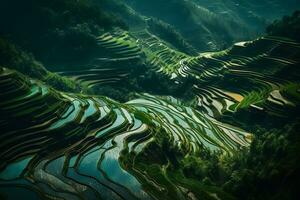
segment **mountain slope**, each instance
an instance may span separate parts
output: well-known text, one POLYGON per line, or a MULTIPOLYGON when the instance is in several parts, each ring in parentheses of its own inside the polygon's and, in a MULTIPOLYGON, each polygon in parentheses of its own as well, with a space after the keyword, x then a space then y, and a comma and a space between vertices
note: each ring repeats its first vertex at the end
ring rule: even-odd
MULTIPOLYGON (((173 97, 161 98, 145 94, 139 99, 134 100, 122 105, 110 99, 103 97, 78 95, 58 92, 37 81, 31 80, 16 72, 1 67, 1 129, 3 133, 1 137, 1 149, 6 149, 1 154, 1 167, 0 179, 1 191, 8 195, 13 195, 3 191, 4 188, 14 189, 26 187, 17 195, 24 196, 30 195, 32 191, 38 192, 40 197, 62 197, 75 199, 80 196, 90 199, 102 198, 107 199, 150 199, 150 195, 157 198, 162 194, 162 188, 166 187, 170 193, 173 189, 185 196, 175 181, 171 186, 162 182, 158 185, 151 183, 153 179, 157 179, 156 172, 142 172, 140 168, 144 163, 139 164, 140 155, 155 151, 164 153, 156 158, 161 164, 158 169, 164 171, 166 162, 175 162, 173 153, 169 155, 168 151, 184 155, 195 155, 205 151, 219 151, 230 155, 249 145, 249 134, 235 128, 208 118, 195 110, 180 104, 173 97)), ((164 181, 169 180, 165 176, 164 181)))
POLYGON ((265 25, 266 21, 295 7, 297 3, 284 6, 282 1, 240 1, 170 0, 166 1, 104 0, 78 0, 32 1, 24 2, 13 0, 15 4, 5 1, 1 9, 1 17, 0 56, 0 199, 209 199, 213 200, 226 199, 298 199, 299 155, 300 70, 299 12, 275 22, 269 26, 266 35, 250 41, 240 41, 224 49, 238 38, 254 37, 265 25), (201 50, 220 49, 220 51, 197 52, 201 50))
POLYGON ((188 42, 201 51, 215 50, 230 46, 233 42, 257 37, 263 33, 268 22, 280 17, 291 12, 295 9, 300 7, 299 2, 291 0, 287 3, 283 3, 279 1, 214 1, 214 2, 202 0, 179 0, 163 1, 155 0, 150 2, 145 0, 123 0, 137 11, 146 16, 159 18, 161 20, 174 26, 184 37, 188 42))

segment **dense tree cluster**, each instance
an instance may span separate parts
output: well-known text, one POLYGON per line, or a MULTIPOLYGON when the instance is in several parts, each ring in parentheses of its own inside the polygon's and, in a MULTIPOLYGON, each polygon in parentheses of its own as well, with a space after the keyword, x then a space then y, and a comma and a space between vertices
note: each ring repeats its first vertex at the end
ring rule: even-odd
POLYGON ((150 18, 147 22, 148 26, 149 26, 149 30, 158 36, 162 39, 168 42, 174 46, 176 48, 181 51, 185 52, 189 54, 194 54, 197 52, 196 51, 183 37, 178 31, 176 31, 175 27, 172 26, 158 19, 154 18, 150 18))
POLYGON ((199 185, 214 187, 218 188, 239 199, 251 200, 254 199, 258 200, 269 199, 297 199, 299 192, 297 187, 297 183, 300 177, 300 161, 297 153, 300 152, 300 140, 298 132, 300 129, 299 118, 287 124, 282 128, 267 130, 261 127, 256 127, 255 137, 251 145, 250 150, 244 149, 232 156, 225 156, 217 152, 213 153, 203 149, 196 155, 183 156, 179 153, 183 150, 176 150, 168 144, 168 149, 162 152, 172 152, 167 155, 169 160, 173 160, 171 155, 177 159, 172 162, 174 172, 183 171, 184 177, 190 180, 197 180, 199 185))
POLYGON ((267 27, 267 33, 270 35, 277 36, 281 36, 290 38, 295 40, 300 41, 300 11, 295 11, 292 16, 285 16, 280 20, 275 20, 271 25, 267 27))
POLYGON ((34 79, 46 82, 49 85, 59 90, 73 92, 80 92, 83 88, 79 84, 74 82, 69 79, 50 72, 45 68, 43 64, 37 61, 33 55, 29 53, 24 51, 19 47, 13 44, 5 39, 0 37, 0 66, 13 69, 26 75, 34 79))
POLYGON ((0 66, 14 69, 19 71, 32 77, 38 79, 42 79, 44 75, 45 76, 47 72, 45 68, 38 62, 35 61, 34 56, 30 54, 23 51, 18 47, 12 44, 8 41, 5 39, 0 37, 0 66))
POLYGON ((0 13, 0 23, 1 29, 0 34, 15 41, 19 45, 33 53, 40 60, 46 64, 75 63, 80 61, 89 57, 96 47, 96 37, 100 34, 101 30, 111 28, 115 26, 126 28, 126 26, 118 17, 112 17, 109 13, 105 12, 98 6, 93 4, 92 0, 80 0, 76 1, 70 0, 31 0, 27 1, 17 0, 5 0, 1 2, 0 13))
POLYGON ((296 199, 298 193, 296 184, 300 175, 299 157, 296 153, 300 151, 299 140, 300 142, 298 131, 300 127, 299 119, 295 119, 294 122, 288 124, 280 129, 275 129, 267 131, 259 127, 249 152, 238 155, 230 162, 229 173, 231 174, 230 178, 223 186, 224 189, 232 193, 239 198, 244 199, 296 199), (272 191, 276 191, 276 193, 270 192, 272 191))

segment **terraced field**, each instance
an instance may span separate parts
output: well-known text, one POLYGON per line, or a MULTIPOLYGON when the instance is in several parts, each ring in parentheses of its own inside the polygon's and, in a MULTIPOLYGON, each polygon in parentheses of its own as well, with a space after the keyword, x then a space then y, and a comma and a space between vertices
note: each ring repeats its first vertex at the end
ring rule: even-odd
MULTIPOLYGON (((257 39, 253 41, 236 43, 232 48, 219 52, 214 52, 202 53, 196 57, 189 56, 176 50, 156 36, 144 29, 131 32, 112 34, 106 34, 100 37, 103 44, 109 44, 113 50, 122 53, 124 48, 131 52, 138 52, 145 57, 151 69, 166 75, 178 84, 189 78, 195 79, 195 83, 193 89, 194 93, 198 100, 198 108, 211 117, 217 117, 226 114, 233 113, 243 108, 250 108, 257 111, 265 111, 270 114, 283 117, 285 108, 293 107, 293 103, 281 96, 280 91, 284 89, 289 84, 300 80, 299 74, 299 70, 296 66, 299 64, 300 44, 286 38, 272 37, 270 36, 257 39), (285 71, 293 71, 294 77, 285 76, 281 73, 285 71), (126 44, 125 40, 132 45, 126 44), (140 49, 143 53, 135 50, 140 49), (122 49, 119 44, 123 44, 122 49)), ((126 69, 116 69, 120 73, 124 70, 126 75, 126 69)), ((93 76, 89 75, 89 79, 93 76)))
POLYGON ((296 66, 299 64, 300 44, 286 38, 272 37, 270 36, 257 39, 253 41, 236 43, 232 48, 219 52, 212 52, 202 53, 196 57, 189 56, 174 49, 170 45, 151 33, 146 29, 142 29, 129 32, 123 32, 119 31, 105 34, 99 37, 99 45, 108 51, 111 57, 107 58, 99 58, 84 70, 64 72, 63 74, 85 83, 90 87, 109 84, 121 83, 132 72, 134 64, 140 60, 146 60, 150 69, 165 75, 179 84, 188 78, 193 78, 195 83, 192 89, 198 101, 198 108, 206 113, 209 117, 219 117, 225 113, 230 115, 235 112, 243 108, 250 108, 257 111, 266 112, 275 116, 284 117, 284 111, 286 108, 293 107, 293 103, 281 96, 280 91, 284 89, 289 84, 300 80, 299 74, 299 70, 296 66), (285 71, 294 71, 294 77, 285 76, 281 73, 285 71))
POLYGON ((106 33, 98 37, 98 41, 99 49, 101 49, 101 57, 97 58, 88 65, 81 67, 85 70, 69 71, 60 72, 60 74, 70 77, 80 82, 88 85, 88 87, 94 87, 112 84, 115 84, 127 78, 130 72, 139 60, 145 60, 151 67, 151 69, 164 74, 172 78, 177 76, 173 70, 180 67, 179 61, 187 59, 189 56, 174 49, 169 47, 169 45, 156 36, 152 34, 146 29, 141 30, 137 30, 133 32, 117 31, 106 33), (103 57, 104 53, 108 57, 103 57))
POLYGON ((144 29, 145 30, 134 31, 136 32, 131 32, 131 35, 135 38, 138 45, 145 53, 149 63, 153 68, 155 70, 171 77, 171 78, 175 78, 176 75, 173 70, 179 67, 179 63, 178 61, 188 58, 189 56, 172 48, 165 42, 156 36, 150 33, 148 30, 144 29))
POLYGON ((121 59, 99 58, 95 60, 89 65, 84 67, 85 69, 70 71, 59 72, 60 75, 66 76, 90 88, 109 85, 115 85, 127 79, 132 69, 130 65, 131 62, 135 63, 140 57, 133 57, 131 58, 121 59))
POLYGON ((219 117, 225 113, 229 115, 243 108, 249 108, 259 111, 266 111, 273 115, 284 117, 284 110, 288 107, 292 107, 294 103, 289 103, 288 99, 281 98, 279 92, 291 83, 300 79, 300 77, 292 77, 290 79, 281 74, 285 71, 295 71, 294 75, 299 74, 296 65, 299 64, 300 44, 286 38, 272 37, 268 36, 249 42, 242 42, 235 44, 232 48, 219 52, 213 52, 203 53, 196 57, 189 56, 174 49, 170 45, 151 33, 146 29, 142 29, 129 32, 123 32, 119 31, 115 32, 107 33, 99 37, 99 45, 107 51, 112 57, 96 59, 90 66, 85 68, 86 70, 64 72, 63 74, 85 83, 90 87, 108 84, 122 83, 134 69, 135 64, 140 60, 144 60, 148 64, 149 69, 165 75, 178 84, 184 83, 186 79, 194 79, 194 85, 192 89, 198 102, 198 109, 205 112, 209 117, 219 117))
POLYGON ((136 43, 133 38, 129 37, 128 32, 115 31, 111 33, 106 33, 98 37, 99 55, 100 57, 94 59, 89 63, 85 66, 81 66, 78 70, 69 70, 58 73, 69 77, 77 81, 90 87, 96 87, 108 85, 115 85, 127 79, 129 74, 134 68, 133 66, 143 57, 143 53, 136 43))
POLYGON ((141 55, 141 50, 137 45, 135 40, 131 37, 130 37, 128 32, 119 31, 119 32, 106 33, 98 37, 98 43, 101 47, 106 49, 112 57, 119 58, 127 58, 136 57, 141 55))
MULTIPOLYGON (((167 183, 157 183, 155 172, 141 171, 137 158, 141 155, 146 156, 145 151, 161 140, 160 137, 167 138, 167 145, 176 148, 186 155, 192 155, 204 148, 226 154, 231 154, 250 144, 251 140, 251 135, 239 129, 207 117, 203 114, 189 107, 184 106, 181 102, 171 97, 158 97, 147 94, 141 94, 138 99, 122 104, 102 96, 89 96, 59 92, 37 81, 31 80, 17 72, 0 67, 0 94, 1 98, 0 111, 1 148, 0 157, 0 192, 11 199, 111 199, 147 199, 158 198, 158 195, 172 193, 171 188, 181 192, 177 182, 167 183)), ((165 174, 164 180, 168 180, 166 166, 158 165, 165 174)), ((188 195, 182 192, 181 196, 188 195)))
POLYGON ((214 199, 219 199, 211 196, 220 195, 209 189, 193 188, 185 189, 190 185, 170 172, 172 157, 179 153, 182 157, 194 156, 203 151, 214 152, 220 156, 231 155, 248 147, 252 140, 252 134, 226 123, 221 122, 225 118, 234 119, 234 115, 241 111, 283 118, 287 117, 286 112, 292 111, 299 103, 293 98, 293 94, 299 94, 299 70, 300 44, 286 38, 264 37, 251 42, 241 42, 224 51, 203 53, 195 57, 189 56, 176 50, 169 44, 144 29, 133 32, 116 31, 104 34, 98 38, 100 56, 78 70, 65 71, 60 74, 71 78, 89 87, 101 87, 106 85, 123 84, 135 70, 138 62, 145 62, 151 70, 165 75, 179 85, 188 79, 193 81, 192 88, 185 88, 193 92, 196 107, 185 106, 181 101, 170 96, 154 96, 146 93, 136 94, 136 98, 122 104, 103 96, 91 96, 60 92, 36 80, 32 80, 17 72, 0 67, 0 128, 1 132, 0 173, 0 192, 10 199, 162 199, 192 199, 198 199, 204 196, 214 199))
POLYGON ((197 95, 199 108, 212 117, 217 117, 221 115, 225 112, 230 113, 234 112, 242 108, 250 107, 255 110, 260 111, 265 110, 267 113, 279 116, 284 117, 284 110, 294 105, 293 103, 281 96, 280 91, 284 89, 287 85, 293 82, 298 83, 300 79, 297 77, 299 73, 297 66, 299 64, 300 44, 285 38, 266 37, 250 42, 245 42, 237 43, 231 48, 221 52, 211 53, 203 53, 198 57, 186 60, 181 66, 178 71, 180 78, 185 78, 188 76, 194 77, 198 82, 194 86, 195 95, 197 95), (296 76, 292 77, 284 76, 283 71, 291 71, 296 76))

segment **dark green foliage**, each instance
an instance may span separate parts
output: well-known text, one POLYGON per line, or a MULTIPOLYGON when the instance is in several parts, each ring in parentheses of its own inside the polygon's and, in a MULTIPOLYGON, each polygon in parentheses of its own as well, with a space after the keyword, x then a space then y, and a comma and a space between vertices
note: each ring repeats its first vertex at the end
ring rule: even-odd
POLYGON ((209 157, 205 158, 201 157, 191 156, 188 157, 183 160, 183 171, 186 177, 193 178, 197 177, 197 180, 201 181, 206 185, 214 185, 214 182, 219 180, 226 176, 225 174, 219 165, 218 161, 218 157, 215 155, 210 155, 209 157))
MULTIPOLYGON (((123 83, 117 83, 110 85, 105 85, 98 87, 93 88, 94 94, 99 94, 110 97, 121 102, 125 102, 130 100, 136 97, 135 93, 148 93, 158 95, 170 95, 183 100, 189 103, 193 100, 192 90, 186 90, 186 88, 191 88, 191 87, 195 80, 191 77, 186 79, 180 84, 175 84, 174 80, 170 80, 168 76, 158 73, 154 71, 144 63, 138 62, 139 63, 134 63, 135 67, 132 67, 129 77, 123 80, 122 79, 123 83)), ((129 63, 125 63, 121 65, 124 67, 129 63)))
MULTIPOLYGON (((245 149, 236 154, 231 157, 226 156, 224 157, 216 153, 207 152, 204 148, 198 156, 188 156, 182 159, 179 153, 177 158, 182 160, 180 165, 184 176, 181 179, 187 178, 200 181, 205 186, 216 186, 231 194, 239 199, 297 199, 299 193, 297 187, 297 183, 300 176, 299 156, 297 154, 300 150, 300 140, 298 132, 300 129, 299 118, 284 127, 267 131, 267 130, 260 127, 256 127, 256 136, 251 144, 250 151, 245 149)), ((174 170, 181 169, 175 166, 174 170)), ((170 144, 168 149, 171 149, 170 144)))
POLYGON ((276 129, 268 131, 261 129, 257 133, 257 135, 252 144, 249 153, 244 153, 236 157, 231 164, 231 176, 228 182, 223 185, 224 189, 234 194, 241 199, 297 199, 299 192, 297 187, 297 183, 299 179, 299 156, 296 154, 300 151, 299 144, 300 139, 298 134, 299 128, 299 119, 295 119, 295 123, 287 125, 281 129, 276 129))
POLYGON ((188 43, 187 42, 180 33, 175 30, 175 28, 168 24, 158 19, 154 18, 150 18, 147 22, 150 31, 158 36, 162 39, 171 44, 176 48, 179 50, 184 52, 188 54, 195 55, 196 53, 196 51, 193 46, 188 43))
MULTIPOLYGON (((298 114, 300 97, 298 75, 293 68, 298 67, 298 54, 296 50, 300 46, 293 42, 293 48, 286 44, 286 49, 281 50, 277 45, 270 49, 264 42, 256 46, 257 41, 243 46, 236 46, 215 57, 207 55, 193 64, 193 59, 184 54, 196 55, 194 47, 198 50, 216 49, 223 48, 235 41, 255 36, 265 25, 265 18, 272 19, 277 14, 272 14, 272 10, 258 16, 263 11, 261 6, 280 6, 279 1, 233 1, 185 0, 138 0, 23 0, 5 0, 1 2, 0 15, 0 67, 10 68, 46 83, 59 90, 80 93, 88 93, 76 75, 72 76, 77 82, 48 71, 38 60, 43 62, 48 69, 65 71, 80 70, 78 76, 96 76, 95 80, 87 80, 87 85, 93 87, 92 81, 100 81, 91 93, 110 97, 121 102, 125 102, 136 97, 136 93, 145 93, 179 98, 185 102, 176 104, 170 100, 165 101, 168 107, 163 105, 143 107, 143 102, 139 103, 142 107, 131 107, 130 103, 122 104, 104 97, 93 96, 94 100, 99 99, 95 105, 104 110, 98 110, 85 119, 86 127, 78 120, 87 115, 94 106, 80 99, 88 98, 83 95, 77 95, 79 99, 68 104, 81 103, 78 107, 74 106, 74 111, 81 110, 75 116, 75 123, 67 124, 67 128, 73 129, 68 134, 81 135, 91 128, 91 133, 82 146, 74 151, 84 155, 83 147, 92 148, 94 143, 110 142, 107 146, 123 142, 124 146, 120 159, 116 161, 142 184, 145 191, 163 199, 180 199, 179 193, 185 194, 188 199, 234 199, 257 200, 264 199, 297 199, 298 193, 300 138, 299 134, 300 126, 298 114), (216 128, 210 133, 204 128, 195 128, 199 121, 189 122, 189 118, 196 117, 202 113, 192 112, 191 116, 186 114, 190 108, 180 106, 189 104, 207 92, 207 102, 193 107, 199 108, 213 105, 212 99, 225 101, 225 96, 220 97, 222 87, 245 97, 241 102, 234 101, 230 108, 233 112, 220 113, 209 125, 215 125, 216 120, 240 127, 254 134, 254 138, 248 150, 248 134, 235 136, 226 133, 223 138, 216 131, 222 131, 216 128), (180 51, 187 62, 185 66, 177 59, 166 67, 174 68, 174 73, 180 71, 174 67, 182 67, 200 74, 222 75, 224 71, 209 68, 221 66, 228 74, 200 82, 205 76, 195 78, 192 73, 185 76, 177 76, 173 79, 165 74, 151 68, 156 62, 145 62, 150 57, 157 57, 154 53, 143 51, 143 44, 135 41, 142 40, 133 34, 149 32, 166 42, 165 49, 159 49, 163 41, 149 42, 148 48, 158 48, 166 58, 170 52, 180 51), (234 141, 231 137, 238 137, 246 141, 243 149, 240 143, 231 151, 213 151, 205 148, 204 144, 191 141, 192 129, 206 136, 212 135, 221 141, 217 146, 227 146, 227 141, 234 141), (287 116, 271 116, 266 109, 258 111, 253 110, 253 104, 262 107, 268 103, 268 97, 275 88, 268 85, 273 82, 282 95, 295 104, 282 106, 287 116), (144 133, 136 133, 131 137, 126 137, 121 141, 116 141, 121 134, 130 132, 135 125, 129 118, 138 118, 147 128, 144 133), (104 137, 94 138, 94 129, 99 128, 99 132, 118 123, 122 114, 126 121, 109 130, 110 141, 104 137), (101 82, 101 73, 116 73, 120 69, 122 76, 117 76, 116 81, 101 82), (168 120, 160 121, 158 111, 169 115, 175 108, 177 118, 170 116, 173 121, 169 124, 168 120), (138 145, 148 141, 139 153, 129 150, 128 140, 138 145), (112 40, 103 41, 102 45, 110 43, 109 47, 101 49, 97 43, 97 36, 101 35, 112 40), (274 61, 274 65, 268 67, 268 62, 255 62, 261 56, 274 61), (235 55, 237 63, 233 66, 230 59, 220 63, 224 55, 229 57, 235 55), (254 73, 244 73, 241 79, 231 73, 235 71, 250 71, 254 73), (182 135, 174 141, 173 131, 178 127, 182 135), (122 39, 113 36, 124 30, 128 30, 122 39), (294 53, 291 57, 281 58, 289 52, 294 53), (277 83, 277 78, 285 80, 284 84, 277 83), (282 74, 277 77, 271 78, 272 74, 282 74), (265 76, 271 79, 258 81, 265 76), (184 128, 184 123, 190 123, 187 129, 184 128), (241 61, 252 63, 244 66, 241 61), (292 73, 293 79, 285 78, 292 73), (216 86, 219 90, 208 90, 216 86), (286 69, 282 62, 291 67, 286 69), (115 113, 119 106, 122 110, 115 113), (116 48, 114 54, 109 51, 116 48), (128 107, 128 116, 124 113, 128 107), (169 127, 163 128, 165 122, 169 127), (154 112, 149 109, 155 107, 154 112)), ((267 34, 274 36, 282 36, 300 41, 300 12, 298 11, 291 16, 275 22, 267 28, 267 34)), ((62 107, 67 101, 66 99, 60 104, 56 104, 57 108, 68 111, 62 107)), ((60 143, 64 143, 65 131, 58 139, 60 143)), ((36 109, 34 102, 28 108, 36 109)), ((39 110, 31 115, 41 115, 39 110)), ((55 92, 58 99, 61 92, 55 92)), ((31 125, 26 131, 30 134, 31 125)), ((200 120, 208 117, 204 114, 200 120)), ((72 96, 77 94, 66 94, 72 96)))
POLYGON ((108 29, 114 26, 118 26, 126 28, 125 24, 119 19, 104 12, 97 6, 93 5, 90 0, 82 0, 78 1, 68 0, 31 0, 27 1, 17 0, 6 0, 1 2, 0 15, 0 23, 1 29, 0 33, 13 40, 19 45, 34 53, 36 58, 48 65, 67 63, 75 63, 89 58, 96 47, 96 38, 103 29, 108 29))
POLYGON ((126 0, 132 7, 142 14, 151 17, 157 18, 171 25, 184 37, 187 42, 191 44, 200 51, 222 49, 229 45, 234 41, 256 36, 256 32, 262 32, 263 28, 260 27, 265 23, 260 20, 256 21, 256 25, 252 27, 238 17, 236 12, 222 6, 223 1, 218 4, 207 3, 209 5, 202 5, 195 1, 173 0, 167 1, 155 0, 151 1, 143 0, 126 0), (224 10, 212 9, 212 7, 220 5, 220 6, 224 10), (257 26, 259 30, 256 30, 257 26))
POLYGON ((292 84, 289 84, 284 88, 282 90, 283 95, 287 97, 296 104, 299 102, 300 102, 300 84, 290 83, 292 84))
POLYGON ((72 27, 69 27, 63 30, 59 29, 54 29, 56 30, 51 31, 45 36, 45 40, 52 44, 52 45, 48 47, 46 51, 41 53, 41 59, 46 61, 48 63, 52 63, 52 61, 57 61, 52 64, 69 63, 73 64, 80 64, 78 62, 83 58, 88 59, 93 57, 94 53, 97 49, 97 43, 96 38, 94 34, 87 23, 82 24, 78 24, 72 27), (64 52, 57 52, 57 50, 60 51, 64 50, 64 52))
POLYGON ((292 16, 284 16, 281 20, 277 20, 273 22, 270 26, 267 27, 267 33, 270 35, 277 36, 281 36, 290 38, 295 40, 300 41, 300 11, 295 11, 292 16))
POLYGON ((128 26, 122 27, 126 29, 137 27, 142 27, 146 25, 142 16, 135 12, 125 3, 121 0, 91 0, 93 1, 95 5, 99 5, 103 10, 107 12, 113 17, 117 19, 119 18, 123 20, 126 24, 128 26))
POLYGON ((166 76, 162 74, 157 73, 154 71, 146 67, 143 68, 139 68, 133 75, 133 77, 137 77, 135 79, 132 83, 140 89, 136 90, 139 92, 145 91, 159 95, 171 95, 175 97, 184 99, 185 100, 191 100, 192 95, 192 91, 190 90, 186 90, 186 88, 191 88, 191 87, 193 83, 193 78, 186 78, 182 84, 177 84, 172 80, 171 80, 166 76), (139 74, 139 76, 135 75, 139 74), (155 83, 157 84, 152 84, 155 83))
POLYGON ((129 101, 131 96, 133 95, 131 90, 129 88, 123 87, 118 87, 118 85, 116 84, 114 85, 110 85, 98 87, 94 89, 94 93, 96 94, 100 94, 104 96, 106 96, 121 102, 125 102, 129 101))
POLYGON ((15 69, 21 72, 30 76, 38 79, 42 79, 47 73, 46 69, 42 66, 42 64, 38 62, 34 59, 33 55, 26 53, 23 51, 18 47, 12 44, 8 41, 5 39, 0 37, 0 64, 1 66, 10 68, 15 69))
POLYGON ((10 43, 10 42, 5 39, 0 37, 0 66, 13 69, 18 71, 30 77, 38 80, 43 81, 50 85, 59 90, 73 92, 78 92, 83 89, 79 84, 72 81, 65 77, 62 77, 54 73, 49 72, 43 65, 43 64, 37 61, 32 54, 30 54, 24 51, 19 47, 10 43))

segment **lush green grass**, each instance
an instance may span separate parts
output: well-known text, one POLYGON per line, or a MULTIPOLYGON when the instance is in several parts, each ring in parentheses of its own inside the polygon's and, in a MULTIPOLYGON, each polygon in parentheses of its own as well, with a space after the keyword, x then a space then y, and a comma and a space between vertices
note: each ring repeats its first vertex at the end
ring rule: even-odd
POLYGON ((264 103, 269 95, 271 91, 271 88, 264 88, 264 89, 257 91, 252 91, 246 95, 245 95, 243 100, 241 101, 237 107, 237 109, 242 109, 249 108, 249 106, 254 105, 260 105, 264 103))

